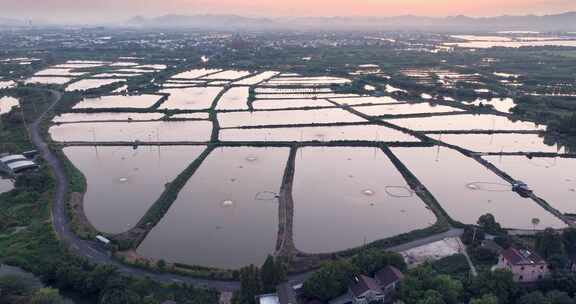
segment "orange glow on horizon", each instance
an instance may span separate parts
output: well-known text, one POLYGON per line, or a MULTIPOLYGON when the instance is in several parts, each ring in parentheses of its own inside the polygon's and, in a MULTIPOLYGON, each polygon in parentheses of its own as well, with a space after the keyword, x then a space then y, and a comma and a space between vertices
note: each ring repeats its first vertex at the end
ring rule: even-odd
POLYGON ((437 16, 467 15, 472 16, 493 16, 507 14, 521 15, 526 14, 544 14, 576 11, 576 0, 485 0, 481 1, 465 0, 302 0, 191 0, 18 0, 0 0, 2 7, 1 17, 68 19, 89 20, 89 19, 116 20, 125 19, 136 15, 157 16, 168 14, 235 14, 253 17, 298 16, 397 16, 402 15, 437 16))

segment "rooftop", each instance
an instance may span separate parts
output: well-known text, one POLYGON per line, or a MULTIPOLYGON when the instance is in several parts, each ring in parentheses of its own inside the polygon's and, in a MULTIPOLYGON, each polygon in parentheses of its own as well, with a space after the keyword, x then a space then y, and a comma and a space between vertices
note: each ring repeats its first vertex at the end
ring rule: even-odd
POLYGON ((400 270, 393 266, 386 266, 386 267, 376 273, 375 276, 376 280, 380 283, 381 286, 388 286, 392 284, 397 282, 402 279, 403 275, 400 270))
POLYGON ((364 275, 359 275, 354 278, 353 286, 351 284, 350 289, 353 295, 357 297, 363 294, 368 291, 370 291, 381 292, 381 288, 379 286, 378 282, 374 279, 364 275))
POLYGON ((269 294, 267 295, 262 295, 258 297, 258 304, 280 304, 278 296, 274 294, 269 294))
POLYGON ((27 158, 23 155, 8 155, 0 158, 0 162, 6 164, 17 161, 22 160, 26 160, 27 158))
POLYGON ((6 166, 11 170, 15 172, 23 170, 37 167, 37 166, 34 162, 27 160, 20 160, 22 161, 17 161, 8 163, 6 166))
POLYGON ((512 265, 528 265, 545 264, 546 262, 538 255, 536 253, 529 250, 522 249, 518 249, 511 247, 502 252, 502 256, 512 265))

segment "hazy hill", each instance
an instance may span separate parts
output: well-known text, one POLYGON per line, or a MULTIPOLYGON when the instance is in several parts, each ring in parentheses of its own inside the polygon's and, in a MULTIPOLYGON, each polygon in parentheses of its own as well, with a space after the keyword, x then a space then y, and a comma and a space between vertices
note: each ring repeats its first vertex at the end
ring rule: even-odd
POLYGON ((168 27, 210 29, 259 29, 263 30, 288 29, 316 30, 320 29, 331 30, 388 30, 465 31, 508 31, 521 30, 544 31, 576 31, 576 11, 561 14, 538 16, 534 15, 518 16, 505 16, 486 18, 476 18, 464 16, 457 16, 442 18, 437 18, 413 16, 383 17, 315 17, 273 18, 252 18, 233 15, 169 15, 153 18, 136 17, 130 20, 127 24, 143 27, 168 27))

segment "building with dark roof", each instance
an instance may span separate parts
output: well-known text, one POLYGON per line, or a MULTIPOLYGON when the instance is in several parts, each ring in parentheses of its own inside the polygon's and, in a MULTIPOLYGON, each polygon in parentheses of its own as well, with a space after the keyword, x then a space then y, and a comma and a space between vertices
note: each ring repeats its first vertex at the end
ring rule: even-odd
POLYGON ((379 302, 383 302, 385 298, 385 295, 380 286, 378 282, 374 279, 370 277, 363 275, 359 275, 354 278, 354 282, 349 286, 349 291, 353 299, 353 304, 366 304, 381 301, 379 302))
POLYGON ((388 296, 395 290, 398 284, 402 280, 403 276, 402 272, 393 266, 387 266, 382 269, 375 274, 375 278, 383 292, 388 296))
POLYGON ((534 252, 529 250, 510 247, 510 248, 503 250, 500 255, 498 263, 495 267, 495 269, 505 269, 512 272, 516 282, 523 282, 528 283, 535 282, 549 275, 550 271, 547 262, 534 252))

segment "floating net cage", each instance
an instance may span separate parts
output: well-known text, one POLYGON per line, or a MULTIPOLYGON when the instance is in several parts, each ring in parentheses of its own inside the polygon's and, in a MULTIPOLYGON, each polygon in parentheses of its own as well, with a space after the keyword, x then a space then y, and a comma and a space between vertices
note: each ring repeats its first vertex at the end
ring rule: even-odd
POLYGON ((255 200, 260 201, 272 201, 278 199, 279 195, 277 193, 269 191, 262 191, 255 194, 255 200))
POLYGON ((484 182, 472 182, 467 184, 466 183, 466 188, 473 191, 497 192, 507 192, 512 191, 511 185, 502 183, 484 182))
POLYGON ((411 197, 414 195, 414 191, 408 187, 404 186, 386 186, 385 189, 386 193, 391 197, 398 198, 411 197))

